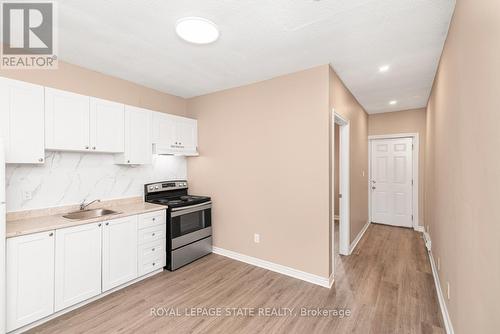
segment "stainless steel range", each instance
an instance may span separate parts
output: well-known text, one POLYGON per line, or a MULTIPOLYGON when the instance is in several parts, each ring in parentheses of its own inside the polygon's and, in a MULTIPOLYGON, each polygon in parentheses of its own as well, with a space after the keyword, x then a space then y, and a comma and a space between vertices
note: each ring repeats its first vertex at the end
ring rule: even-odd
POLYGON ((167 243, 166 247, 167 257, 167 269, 173 271, 191 262, 212 252, 212 238, 211 215, 212 202, 210 197, 188 195, 188 183, 184 180, 179 181, 169 181, 149 184, 145 185, 145 201, 168 206, 167 213, 167 243))

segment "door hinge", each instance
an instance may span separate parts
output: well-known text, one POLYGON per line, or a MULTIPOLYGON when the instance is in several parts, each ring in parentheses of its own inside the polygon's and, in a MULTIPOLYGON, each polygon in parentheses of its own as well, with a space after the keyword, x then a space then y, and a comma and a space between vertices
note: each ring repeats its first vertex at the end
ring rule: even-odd
POLYGON ((414 180, 412 178, 411 183, 412 187, 414 184, 414 180))
POLYGON ((413 222, 414 218, 413 215, 411 215, 411 219, 413 222))
POLYGON ((414 144, 412 144, 412 150, 414 150, 414 144))
POLYGON ((342 194, 339 194, 339 199, 342 198, 342 194))

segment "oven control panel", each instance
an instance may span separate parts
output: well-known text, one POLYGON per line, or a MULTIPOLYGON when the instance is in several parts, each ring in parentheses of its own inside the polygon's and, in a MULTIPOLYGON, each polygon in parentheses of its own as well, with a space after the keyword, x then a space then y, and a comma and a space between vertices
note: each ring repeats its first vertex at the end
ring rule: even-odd
POLYGON ((188 185, 187 181, 165 181, 167 182, 163 182, 151 184, 146 185, 147 194, 148 193, 172 190, 183 189, 187 189, 188 185))

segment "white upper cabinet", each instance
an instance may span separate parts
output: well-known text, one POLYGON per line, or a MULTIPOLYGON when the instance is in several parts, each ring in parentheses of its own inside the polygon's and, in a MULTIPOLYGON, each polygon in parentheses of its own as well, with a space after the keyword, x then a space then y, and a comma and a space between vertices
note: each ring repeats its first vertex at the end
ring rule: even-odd
POLYGON ((193 119, 155 112, 153 118, 153 135, 156 152, 158 154, 194 155, 197 155, 197 121, 193 119))
POLYGON ((151 139, 152 121, 152 112, 148 110, 136 107, 129 106, 125 106, 125 152, 116 157, 116 163, 121 164, 137 165, 146 164, 150 164, 152 160, 152 143, 151 139))
POLYGON ((23 163, 36 164, 44 162, 44 87, 14 80, 4 78, 0 78, 0 137, 4 138, 6 149, 6 163, 23 163))
POLYGON ((55 253, 55 310, 56 312, 98 295, 101 293, 101 239, 102 223, 93 223, 56 230, 55 253))
POLYGON ((7 333, 8 332, 52 314, 54 310, 54 231, 48 231, 7 239, 6 246, 6 320, 7 333))
POLYGON ((124 132, 125 128, 125 106, 122 104, 113 102, 91 97, 90 100, 90 146, 91 150, 98 152, 119 153, 124 152, 125 144, 125 136, 124 132))
POLYGON ((86 151, 90 150, 90 112, 90 98, 87 96, 45 87, 45 133, 46 149, 53 150, 76 151, 86 151))
POLYGON ((45 128, 46 148, 50 150, 75 151, 85 151, 115 153, 124 152, 124 121, 124 105, 122 104, 82 95, 50 88, 45 88, 45 128))

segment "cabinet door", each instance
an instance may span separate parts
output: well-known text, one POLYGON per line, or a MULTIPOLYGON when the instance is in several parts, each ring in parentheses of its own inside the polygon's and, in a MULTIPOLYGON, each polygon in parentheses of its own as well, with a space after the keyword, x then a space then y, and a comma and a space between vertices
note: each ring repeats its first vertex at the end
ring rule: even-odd
POLYGON ((101 227, 102 223, 95 223, 56 230, 55 257, 55 310, 56 312, 95 296, 101 293, 101 227))
POLYGON ((6 273, 7 272, 6 292, 7 296, 6 314, 7 331, 11 331, 52 314, 54 309, 54 232, 50 231, 17 237, 7 239, 7 247, 6 251, 7 261, 6 273))
POLYGON ((150 164, 152 159, 152 129, 151 122, 152 115, 151 111, 145 109, 129 106, 125 106, 125 152, 117 158, 117 163, 124 164, 140 165, 141 164, 150 164))
POLYGON ((192 153, 197 151, 197 121, 193 119, 185 118, 181 118, 183 119, 178 120, 176 127, 177 127, 177 132, 178 142, 180 142, 181 150, 186 153, 192 153))
POLYGON ((122 104, 91 97, 90 100, 90 135, 91 151, 102 152, 117 153, 124 152, 125 142, 125 137, 124 133, 125 129, 125 116, 124 105, 122 104))
POLYGON ((0 78, 0 137, 4 137, 6 150, 6 163, 25 163, 36 164, 44 162, 44 88, 40 86, 14 80, 0 78))
POLYGON ((156 141, 155 142, 157 151, 164 154, 166 150, 167 151, 176 150, 176 136, 177 136, 174 118, 170 115, 161 113, 155 113, 154 121, 154 125, 157 133, 155 137, 156 141))
POLYGON ((132 216, 106 222, 103 227, 103 238, 102 245, 103 249, 102 264, 102 290, 106 291, 137 278, 137 216, 132 216))
POLYGON ((89 97, 77 94, 45 87, 45 134, 46 148, 53 150, 80 151, 90 151, 90 143, 89 138, 90 134, 89 125, 89 97))

